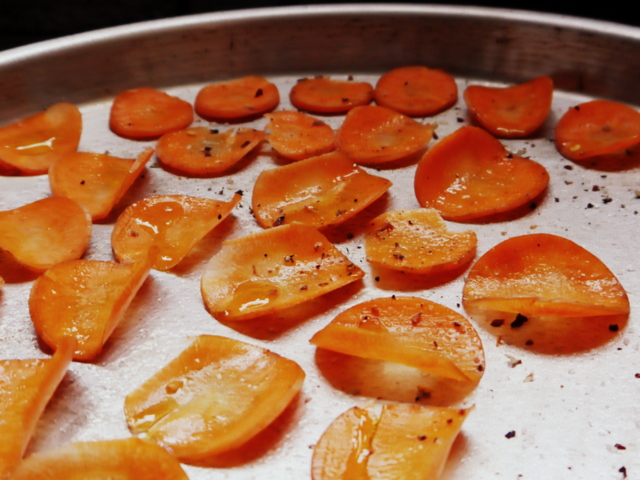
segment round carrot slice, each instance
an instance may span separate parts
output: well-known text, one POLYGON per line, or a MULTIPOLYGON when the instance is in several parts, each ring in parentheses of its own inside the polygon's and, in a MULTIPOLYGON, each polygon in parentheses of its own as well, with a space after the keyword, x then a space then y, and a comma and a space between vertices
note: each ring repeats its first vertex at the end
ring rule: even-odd
POLYGON ((280 155, 286 158, 294 160, 300 160, 330 152, 335 149, 335 133, 330 126, 319 120, 305 114, 294 111, 281 111, 264 115, 269 121, 266 127, 268 141, 273 149, 280 155))
POLYGON ((542 76, 525 83, 504 88, 487 87, 475 85, 467 87, 464 94, 464 98, 471 114, 483 127, 495 136, 506 138, 518 138, 527 136, 539 128, 548 116, 551 106, 553 94, 553 81, 548 76, 542 76))
POLYGON ((231 120, 260 115, 273 109, 279 104, 280 98, 278 90, 275 85, 264 78, 256 76, 248 76, 242 78, 220 82, 206 86, 196 95, 195 106, 196 111, 200 116, 210 119, 231 120))
POLYGON ((190 103, 161 91, 151 88, 139 88, 121 93, 115 98, 110 111, 109 125, 112 131, 118 135, 126 138, 139 139, 156 138, 166 133, 182 129, 190 125, 194 118, 193 109, 190 103))
POLYGON ((634 109, 621 103, 607 100, 595 100, 570 108, 557 123, 555 133, 555 143, 558 150, 563 156, 571 160, 581 160, 600 155, 609 154, 631 147, 640 143, 640 113, 634 109))
POLYGON ((510 154, 498 140, 480 128, 467 126, 459 129, 443 139, 427 151, 420 161, 416 171, 414 187, 417 198, 421 206, 435 208, 444 219, 464 222, 483 218, 495 214, 510 211, 527 203, 544 191, 549 181, 549 174, 543 166, 531 160, 510 154))
POLYGON ((380 105, 410 116, 427 116, 436 114, 450 107, 457 101, 458 95, 456 82, 451 75, 441 70, 428 68, 423 66, 408 66, 392 70, 381 76, 376 85, 374 92, 375 101, 380 105))
POLYGON ((371 102, 373 95, 373 86, 366 82, 343 81, 333 80, 327 77, 317 77, 315 78, 306 78, 299 80, 290 92, 290 101, 296 108, 315 113, 344 113, 357 106, 366 105, 371 102))

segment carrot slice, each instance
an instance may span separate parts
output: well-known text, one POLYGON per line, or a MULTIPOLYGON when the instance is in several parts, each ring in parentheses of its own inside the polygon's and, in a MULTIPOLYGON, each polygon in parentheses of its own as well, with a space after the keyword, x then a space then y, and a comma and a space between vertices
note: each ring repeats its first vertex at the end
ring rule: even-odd
POLYGON ((43 199, 12 210, 0 212, 0 249, 6 251, 25 267, 36 272, 43 272, 59 262, 80 258, 89 244, 92 230, 91 219, 83 207, 73 200, 57 197, 43 199))
POLYGON ((548 76, 540 76, 528 82, 504 88, 487 87, 475 85, 467 87, 464 94, 464 98, 471 114, 482 126, 495 136, 506 138, 518 138, 528 136, 540 127, 547 117, 551 108, 553 93, 553 81, 548 76))
POLYGON ((120 93, 114 100, 110 112, 109 124, 112 131, 122 137, 134 139, 143 139, 156 138, 167 133, 185 128, 191 124, 194 117, 193 108, 189 102, 152 88, 139 88, 120 93))
POLYGON ((152 267, 162 270, 170 269, 179 263, 201 239, 228 216, 241 199, 241 195, 235 194, 231 202, 223 202, 209 199, 179 195, 167 195, 147 197, 129 206, 119 217, 112 232, 111 240, 113 252, 118 262, 127 263, 139 261, 145 258, 153 246, 159 247, 159 253, 152 267))
POLYGON ((195 104, 196 111, 200 116, 211 119, 231 120, 260 115, 274 109, 279 103, 280 99, 278 90, 275 85, 264 78, 256 76, 249 76, 225 81, 209 85, 201 89, 196 97, 195 104))
POLYGON ((205 304, 212 315, 219 320, 246 320, 289 307, 312 299, 362 278, 364 272, 350 261, 315 228, 301 224, 293 223, 224 242, 222 250, 210 260, 202 277, 201 288, 205 304))
POLYGON ((354 306, 341 313, 328 325, 313 336, 310 342, 320 348, 359 357, 388 361, 416 368, 431 374, 464 382, 478 383, 484 369, 484 353, 479 336, 468 320, 449 308, 417 297, 392 297, 372 300, 354 306))
POLYGON ((69 154, 56 161, 51 167, 49 174, 49 180, 51 191, 55 196, 69 198, 74 200, 86 208, 94 221, 102 219, 106 217, 138 177, 153 154, 153 149, 147 148, 135 159, 125 159, 102 154, 79 152, 69 154))
POLYGON ((268 134, 268 140, 271 146, 279 155, 292 160, 301 160, 333 151, 335 147, 334 141, 335 135, 332 127, 317 119, 297 111, 281 111, 263 115, 270 121, 266 127, 268 134))
POLYGON ((343 123, 337 134, 336 141, 337 148, 357 163, 370 164, 380 164, 404 158, 423 150, 432 138, 433 128, 430 124, 424 125, 402 114, 384 107, 376 106, 364 106, 354 108, 347 114, 343 123))
POLYGON ((631 147, 640 143, 640 113, 634 109, 621 103, 607 100, 594 100, 571 108, 565 113, 556 125, 555 136, 556 147, 563 156, 571 160, 581 160, 600 155, 612 153, 631 147))
POLYGON ((611 271, 595 256, 580 246, 565 238, 549 234, 530 234, 509 239, 492 248, 479 259, 470 270, 463 292, 463 301, 465 308, 475 307, 532 316, 578 317, 624 314, 629 312, 629 301, 624 289, 611 271))
POLYGON ((0 167, 25 175, 37 175, 46 174, 50 165, 58 158, 66 154, 77 150, 81 135, 82 127, 82 116, 77 107, 68 103, 59 103, 50 107, 45 111, 0 128, 0 167))
POLYGON ((390 108, 406 115, 415 116, 427 116, 436 114, 450 107, 457 101, 458 93, 456 82, 450 74, 438 69, 432 69, 422 66, 409 66, 394 69, 382 75, 375 86, 374 97, 377 104, 390 108))
POLYGON ((108 479, 129 480, 189 480, 177 459, 159 446, 136 438, 128 438, 117 440, 72 443, 29 456, 16 470, 11 480, 27 480, 32 479, 49 480, 108 479))
POLYGON ((160 138, 156 146, 158 158, 162 163, 181 172, 197 175, 214 175, 222 173, 229 169, 237 163, 264 140, 265 136, 264 132, 248 128, 233 129, 220 133, 205 127, 195 127, 165 135, 160 138))
POLYGON ((467 126, 459 129, 443 139, 426 153, 419 162, 416 172, 414 185, 417 198, 421 206, 435 208, 445 220, 466 221, 479 219, 495 214, 510 211, 527 203, 544 191, 549 181, 549 174, 543 166, 531 160, 510 154, 499 141, 480 128, 467 126))
POLYGON ((135 433, 145 433, 148 438, 162 446, 183 462, 196 463, 214 455, 242 445, 261 431, 280 415, 300 390, 305 374, 298 364, 263 348, 220 336, 201 335, 177 357, 126 398, 125 413, 129 427, 135 433))
POLYGON ((252 197, 252 208, 258 223, 265 228, 293 222, 299 222, 319 228, 343 222, 357 214, 383 195, 391 186, 391 182, 387 179, 369 174, 355 165, 343 154, 338 151, 268 170, 263 171, 255 182, 252 197))
POLYGON ((371 102, 373 95, 373 86, 366 82, 343 81, 333 80, 327 77, 317 77, 315 78, 304 78, 298 81, 290 91, 290 101, 296 108, 315 113, 344 113, 357 106, 366 105, 371 102))
POLYGON ((0 424, 2 428, 2 442, 0 442, 0 478, 7 478, 11 472, 20 462, 38 420, 65 374, 70 363, 75 342, 71 339, 65 339, 52 357, 48 359, 6 360, 0 360, 0 424))

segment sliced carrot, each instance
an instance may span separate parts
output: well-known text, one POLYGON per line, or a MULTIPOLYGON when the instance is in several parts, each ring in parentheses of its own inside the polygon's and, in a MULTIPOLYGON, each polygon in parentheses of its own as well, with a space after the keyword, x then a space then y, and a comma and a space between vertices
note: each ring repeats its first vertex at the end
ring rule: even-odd
POLYGON ((160 138, 156 146, 158 158, 161 162, 169 167, 188 174, 199 175, 214 175, 222 173, 231 168, 262 142, 265 137, 264 132, 249 128, 232 129, 225 132, 221 132, 204 127, 196 127, 168 134, 160 138))
POLYGON ((609 154, 631 147, 640 143, 640 112, 619 102, 604 100, 594 100, 571 108, 565 113, 556 125, 555 136, 556 147, 563 156, 571 160, 581 160, 600 155, 609 154))
POLYGON ((332 127, 317 119, 297 111, 280 111, 264 115, 269 121, 266 127, 268 134, 268 141, 274 150, 283 157, 294 160, 301 160, 333 151, 335 147, 335 134, 332 127))
POLYGON ((298 364, 263 348, 220 336, 201 335, 177 357, 126 398, 125 403, 125 415, 130 428, 135 433, 145 433, 148 438, 162 446, 183 462, 196 463, 209 457, 242 445, 269 425, 291 402, 300 389, 306 375, 298 364))
POLYGON ((580 246, 565 238, 549 234, 531 234, 508 239, 489 250, 474 264, 469 273, 463 290, 463 301, 465 308, 474 307, 521 314, 526 316, 580 317, 625 314, 629 312, 629 301, 624 289, 611 271, 595 256, 580 246))
POLYGON ((280 98, 278 90, 275 85, 264 78, 256 76, 249 76, 225 81, 209 85, 201 89, 196 97, 195 104, 196 111, 200 116, 210 119, 230 120, 259 115, 272 110, 279 104, 280 98))
POLYGON ((349 260, 319 232, 314 227, 293 223, 224 242, 222 250, 210 260, 202 277, 201 288, 205 304, 212 315, 219 320, 244 320, 260 316, 310 300, 362 278, 364 272, 349 260))
POLYGON ((6 251, 25 267, 36 272, 43 272, 59 262, 80 258, 89 244, 92 230, 91 219, 83 207, 73 200, 59 197, 43 199, 12 210, 0 212, 0 249, 6 251))
POLYGON ((66 154, 77 150, 81 136, 82 126, 82 116, 77 107, 68 103, 59 103, 49 107, 46 111, 5 126, 0 128, 0 166, 10 171, 25 175, 37 175, 46 174, 50 165, 58 158, 66 154))
POLYGON ((552 102, 553 92, 553 81, 548 76, 540 76, 528 82, 504 88, 487 87, 475 85, 467 87, 464 94, 464 98, 471 114, 482 126, 495 136, 506 138, 518 138, 528 136, 540 127, 549 114, 552 102))
POLYGON ((152 88, 139 88, 120 93, 114 100, 110 112, 109 124, 112 131, 122 137, 134 139, 143 139, 156 138, 169 132, 183 129, 190 125, 194 118, 193 108, 189 102, 152 88))
POLYGON ((355 165, 341 152, 334 152, 272 169, 263 171, 255 182, 252 197, 252 209, 259 224, 265 228, 293 222, 299 222, 319 228, 343 222, 357 214, 383 195, 391 186, 391 182, 387 179, 369 174, 355 165))
POLYGON ((315 78, 303 78, 296 83, 290 93, 290 101, 296 108, 315 113, 344 113, 357 106, 366 105, 373 99, 373 86, 366 82, 343 81, 333 80, 328 77, 317 77, 315 78))
POLYGON ((471 221, 499 213, 511 211, 529 202, 544 191, 549 181, 549 174, 543 166, 531 160, 513 155, 507 151, 501 143, 487 132, 477 127, 466 126, 459 129, 443 139, 427 151, 418 164, 415 177, 415 192, 420 206, 435 208, 444 219, 456 221, 471 221))
POLYGON ((111 241, 113 252, 118 262, 127 263, 139 261, 145 258, 153 246, 159 247, 159 253, 153 265, 155 269, 166 270, 178 264, 201 239, 228 216, 241 199, 241 195, 235 194, 231 202, 223 202, 210 199, 179 195, 166 195, 147 197, 129 206, 119 217, 112 232, 111 241))
POLYGON ((452 106, 457 101, 458 93, 456 82, 450 74, 438 69, 432 69, 422 66, 408 66, 394 69, 381 76, 376 85, 374 96, 376 103, 382 106, 390 108, 406 115, 415 116, 427 116, 436 114, 452 106))
POLYGON ((94 221, 105 218, 138 177, 153 154, 153 149, 147 148, 135 159, 125 159, 103 154, 99 154, 75 152, 62 157, 52 165, 49 174, 49 180, 51 191, 55 196, 73 199, 85 207, 94 221))

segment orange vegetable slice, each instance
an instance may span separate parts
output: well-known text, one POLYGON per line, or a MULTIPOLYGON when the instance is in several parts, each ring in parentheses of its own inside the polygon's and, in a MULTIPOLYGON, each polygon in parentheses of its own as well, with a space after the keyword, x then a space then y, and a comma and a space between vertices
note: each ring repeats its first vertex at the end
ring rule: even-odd
POLYGON ((640 143, 640 112, 622 103, 605 100, 594 100, 571 108, 563 115, 556 125, 555 134, 555 143, 558 150, 563 156, 571 160, 581 160, 596 156, 613 153, 631 147, 640 143))
POLYGON ((392 185, 389 180, 369 174, 355 165, 341 152, 334 152, 272 169, 263 171, 255 182, 252 197, 252 208, 258 223, 265 228, 293 222, 299 222, 319 228, 343 222, 357 214, 383 195, 392 185))
POLYGON ((374 92, 375 101, 380 105, 410 116, 427 116, 436 114, 450 107, 457 102, 458 95, 457 84, 451 75, 439 69, 432 69, 422 66, 408 66, 394 69, 381 76, 376 85, 374 92))
POLYGON ((264 115, 269 121, 266 127, 268 134, 268 140, 272 148, 281 156, 293 160, 300 160, 328 153, 335 149, 335 133, 330 126, 315 118, 300 112, 292 111, 280 111, 264 115))
POLYGON ((196 111, 200 116, 211 119, 231 120, 260 115, 274 109, 279 104, 280 98, 278 90, 275 85, 264 78, 256 76, 248 76, 241 78, 215 83, 202 88, 196 97, 195 104, 196 111))
POLYGON ((363 106, 352 109, 346 116, 344 121, 337 134, 336 141, 337 148, 357 163, 370 164, 379 164, 401 159, 424 150, 432 137, 433 128, 430 124, 424 125, 411 118, 387 108, 378 106, 363 106))
POLYGON ((483 127, 495 136, 506 138, 518 138, 528 136, 540 127, 549 114, 552 102, 553 92, 553 81, 548 76, 540 76, 528 82, 503 88, 489 87, 475 85, 467 87, 464 94, 464 98, 471 114, 483 127))
POLYGON ((112 131, 122 137, 133 139, 143 139, 156 138, 167 133, 185 128, 191 124, 194 117, 193 108, 189 102, 152 88, 139 88, 120 93, 114 100, 110 112, 109 124, 112 131))
POLYGON ((37 175, 46 174, 51 164, 61 156, 77 150, 81 135, 82 127, 82 116, 77 107, 68 103, 59 103, 50 107, 45 111, 5 126, 0 127, 0 168, 26 175, 37 175))
POLYGON ((326 77, 317 77, 315 78, 304 78, 298 81, 290 91, 290 101, 296 108, 315 113, 344 113, 357 106, 366 105, 373 99, 373 86, 366 82, 342 81, 336 80, 326 77))
POLYGON ((196 463, 209 457, 242 445, 261 431, 279 416, 300 390, 305 374, 298 364, 263 348, 220 336, 201 335, 183 352, 125 399, 125 415, 130 428, 136 434, 143 433, 151 440, 162 446, 183 462, 196 463))
POLYGON ((11 360, 0 360, 0 423, 2 427, 0 437, 0 478, 7 478, 11 472, 20 462, 37 422, 60 382, 64 376, 70 363, 75 341, 67 338, 61 345, 52 358, 45 359, 11 360))
POLYGON ((463 290, 463 303, 466 309, 474 307, 531 316, 578 317, 623 314, 629 313, 629 301, 624 289, 611 271, 595 256, 582 247, 564 237, 548 234, 532 234, 511 238, 490 249, 472 266, 463 290))
POLYGON ((158 247, 159 253, 152 268, 163 270, 170 269, 179 263, 201 239, 228 216, 241 199, 241 194, 235 194, 231 202, 223 202, 209 199, 180 195, 166 195, 147 197, 129 206, 119 217, 112 232, 111 240, 113 252, 118 262, 127 263, 139 261, 145 258, 153 246, 158 247))
POLYGON ((214 175, 222 173, 231 168, 262 142, 265 137, 264 132, 248 128, 241 128, 220 132, 204 127, 195 127, 165 135, 160 138, 156 146, 158 159, 167 166, 184 173, 196 175, 214 175))
POLYGON ((80 258, 89 244, 92 230, 91 220, 85 209, 76 202, 66 198, 53 197, 40 200, 12 210, 0 212, 0 249, 6 251, 21 265, 36 272, 43 272, 59 262, 80 258))
POLYGON ((443 139, 430 149, 422 158, 417 167, 414 186, 417 199, 421 206, 435 208, 444 219, 465 222, 513 210, 532 200, 544 191, 549 181, 549 174, 543 166, 531 160, 513 155, 507 151, 501 143, 487 132, 477 127, 466 126, 459 129, 443 139))
POLYGON ((310 300, 362 278, 365 273, 350 261, 315 228, 301 224, 293 223, 224 242, 222 250, 210 260, 202 277, 201 288, 205 304, 212 315, 219 320, 244 320, 260 316, 310 300))
POLYGON ((388 361, 416 368, 431 374, 464 382, 478 383, 484 370, 484 353, 480 338, 471 323, 453 310, 433 302, 415 297, 381 298, 358 304, 342 312, 328 325, 314 335, 310 341, 317 347, 358 357, 388 361))
POLYGON ((147 148, 135 159, 126 159, 115 157, 109 155, 80 152, 71 153, 57 160, 51 167, 49 174, 49 183, 53 195, 73 199, 85 207, 94 221, 107 217, 110 212, 138 177, 153 154, 153 149, 147 148))

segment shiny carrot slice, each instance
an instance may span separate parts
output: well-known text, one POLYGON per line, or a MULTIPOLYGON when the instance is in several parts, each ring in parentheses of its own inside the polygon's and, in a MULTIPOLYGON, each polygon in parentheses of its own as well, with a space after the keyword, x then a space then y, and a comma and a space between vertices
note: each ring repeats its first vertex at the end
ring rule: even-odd
POLYGON ((477 242, 476 234, 472 231, 450 232, 435 209, 420 209, 388 212, 376 217, 371 223, 365 238, 365 245, 367 260, 374 265, 395 270, 408 271, 422 274, 440 272, 454 269, 471 261, 475 254, 477 242))
POLYGON ((222 173, 229 169, 237 163, 264 140, 265 136, 264 132, 248 128, 232 129, 222 133, 205 127, 195 127, 165 135, 160 138, 156 146, 159 160, 169 167, 188 174, 201 175, 214 175, 222 173))
POLYGON ((268 140, 272 148, 283 157, 294 160, 301 160, 333 151, 335 147, 334 141, 335 137, 333 129, 322 121, 302 113, 294 111, 280 111, 264 115, 269 121, 266 127, 268 134, 268 140))
POLYGON ((351 262, 314 227, 293 223, 224 242, 222 250, 210 260, 202 277, 201 288, 205 304, 212 315, 219 320, 246 320, 305 302, 362 278, 364 272, 351 262))
POLYGON ((355 165, 341 152, 334 152, 261 172, 255 184, 252 196, 252 209, 259 224, 265 228, 293 222, 299 222, 319 228, 337 224, 345 221, 364 209, 385 193, 391 186, 391 182, 387 179, 369 174, 355 165))
POLYGON ((196 97, 195 104, 196 111, 200 116, 211 119, 231 120, 260 115, 274 109, 278 104, 280 100, 278 89, 275 85, 262 77, 254 76, 249 76, 241 78, 230 80, 209 85, 200 90, 196 97))
POLYGON ((119 217, 112 232, 111 240, 113 252, 118 262, 131 263, 145 259, 154 245, 160 249, 153 267, 160 270, 167 270, 178 264, 201 239, 228 216, 241 199, 241 195, 235 194, 231 202, 223 202, 209 199, 179 195, 166 195, 147 197, 129 206, 119 217))
POLYGON ((0 478, 8 478, 11 472, 19 463, 26 449, 37 422, 60 382, 64 376, 70 363, 75 343, 72 339, 65 339, 51 359, 0 360, 0 426, 2 426, 0 436, 0 478))
POLYGON ((125 415, 130 428, 135 433, 145 433, 148 438, 162 446, 183 462, 192 463, 204 460, 208 457, 240 446, 260 432, 281 414, 300 390, 305 374, 298 364, 263 348, 220 336, 201 335, 177 357, 126 398, 125 403, 125 415))
POLYGON ((5 126, 0 128, 0 167, 25 175, 37 175, 46 174, 50 165, 58 158, 66 154, 77 150, 81 135, 82 127, 82 116, 77 107, 68 103, 59 103, 49 107, 46 111, 5 126))
POLYGON ((147 480, 189 480, 177 459, 157 445, 135 438, 126 439, 90 442, 80 442, 68 444, 54 449, 34 454, 27 458, 15 471, 12 480, 69 480, 90 479, 147 480))
POLYGON ((518 138, 528 136, 540 127, 547 117, 551 107, 553 92, 553 81, 548 76, 540 76, 528 82, 504 88, 488 87, 475 85, 467 87, 464 94, 464 98, 471 114, 483 127, 495 136, 506 138, 518 138))
POLYGON ((409 66, 394 69, 386 73, 378 80, 374 93, 375 102, 380 105, 410 116, 427 116, 436 114, 450 107, 457 101, 458 95, 456 82, 451 75, 441 70, 428 68, 423 66, 409 66))
POLYGON ((548 234, 531 234, 508 239, 489 250, 471 267, 463 293, 463 301, 465 308, 475 307, 532 316, 579 317, 624 314, 629 312, 629 301, 624 289, 611 271, 595 256, 580 246, 565 238, 548 234))
POLYGON ((581 160, 600 155, 612 153, 631 147, 640 143, 640 113, 634 109, 621 103, 607 100, 594 100, 571 108, 565 113, 556 125, 555 136, 556 147, 563 156, 571 160, 581 160))
POLYGON ((480 338, 471 323, 453 310, 433 302, 415 297, 392 297, 372 300, 354 306, 341 313, 328 325, 314 335, 310 341, 318 347, 354 356, 403 364, 435 375, 460 381, 478 383, 484 369, 484 353, 480 338))
POLYGON ((512 210, 525 204, 544 191, 549 181, 549 174, 543 166, 531 160, 510 154, 499 141, 480 128, 467 126, 459 129, 443 139, 426 153, 419 162, 415 177, 415 192, 420 206, 435 208, 445 220, 469 221, 512 210))
POLYGON ((120 93, 114 100, 110 112, 109 124, 112 131, 122 137, 134 139, 143 139, 156 138, 169 132, 183 129, 190 125, 194 117, 193 108, 189 102, 152 88, 139 88, 120 93))
POLYGON ((373 86, 366 82, 343 81, 333 80, 327 77, 317 77, 315 78, 306 78, 299 80, 290 92, 290 101, 296 108, 315 113, 344 113, 357 106, 366 105, 371 102, 373 95, 373 86))
POLYGON ((73 200, 52 196, 12 210, 0 212, 0 249, 6 251, 25 267, 36 272, 41 272, 60 262, 80 258, 89 244, 92 230, 91 219, 83 207, 73 200))
POLYGON ((337 148, 348 156, 356 163, 371 164, 379 164, 397 160, 422 151, 432 138, 433 128, 430 124, 424 125, 402 114, 384 107, 376 106, 363 106, 352 109, 347 115, 337 134, 336 143, 337 148))

